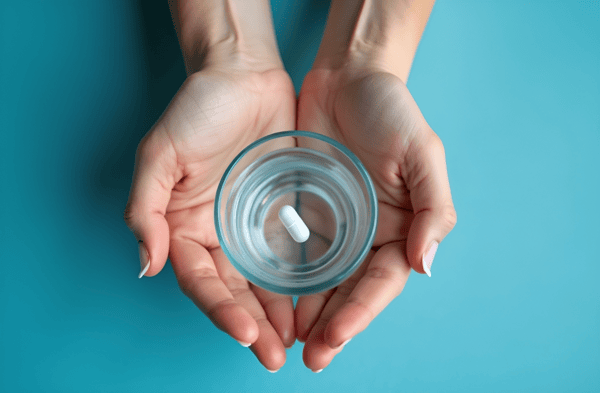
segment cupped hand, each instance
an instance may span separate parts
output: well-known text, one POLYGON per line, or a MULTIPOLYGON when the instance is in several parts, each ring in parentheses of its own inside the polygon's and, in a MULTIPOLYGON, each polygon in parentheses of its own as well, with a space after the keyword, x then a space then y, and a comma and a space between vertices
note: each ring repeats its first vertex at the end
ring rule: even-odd
POLYGON ((133 181, 124 218, 140 243, 141 275, 153 276, 160 272, 169 256, 181 289, 211 320, 216 326, 244 345, 249 346, 262 364, 271 371, 279 369, 285 363, 285 347, 291 346, 295 340, 293 303, 291 298, 265 291, 252 285, 234 269, 219 246, 213 216, 216 189, 221 176, 232 159, 245 147, 258 138, 274 132, 294 129, 296 105, 294 88, 287 73, 279 67, 259 72, 212 66, 188 77, 162 116, 138 145, 133 181))
POLYGON ((379 211, 379 223, 374 244, 366 259, 352 277, 337 287, 324 293, 302 297, 297 302, 295 313, 297 339, 305 342, 303 356, 306 366, 316 372, 325 368, 349 340, 364 329, 403 289, 411 269, 430 275, 431 265, 437 246, 456 224, 456 217, 447 176, 444 148, 439 138, 428 125, 404 83, 396 76, 373 67, 347 67, 335 70, 315 69, 306 76, 299 96, 297 128, 324 134, 341 142, 356 154, 371 175, 378 195, 379 211))

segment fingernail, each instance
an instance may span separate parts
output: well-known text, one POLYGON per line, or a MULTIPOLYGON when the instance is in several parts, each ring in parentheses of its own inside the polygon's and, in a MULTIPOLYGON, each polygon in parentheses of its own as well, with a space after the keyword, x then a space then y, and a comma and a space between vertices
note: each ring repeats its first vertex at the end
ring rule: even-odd
POLYGON ((438 248, 438 243, 437 241, 433 241, 429 247, 428 251, 423 255, 422 260, 423 268, 426 273, 430 278, 431 276, 431 266, 433 262, 434 258, 435 255, 438 248))
POLYGON ((139 247, 139 251, 141 270, 139 274, 138 278, 141 278, 147 271, 150 266, 149 255, 142 241, 138 241, 139 247))
POLYGON ((251 344, 252 343, 247 343, 240 341, 236 340, 241 346, 245 347, 249 347, 251 344))
POLYGON ((323 371, 323 369, 318 369, 320 370, 311 370, 315 373, 319 373, 323 371))
POLYGON ((292 345, 296 342, 296 338, 295 331, 292 329, 288 330, 287 329, 284 335, 286 342, 291 342, 292 344, 290 345, 292 345))
POLYGON ((333 349, 342 349, 346 344, 350 342, 352 338, 349 339, 345 341, 337 347, 333 349))
POLYGON ((267 371, 269 371, 271 373, 277 373, 275 372, 279 371, 279 369, 277 370, 271 370, 267 369, 267 371))

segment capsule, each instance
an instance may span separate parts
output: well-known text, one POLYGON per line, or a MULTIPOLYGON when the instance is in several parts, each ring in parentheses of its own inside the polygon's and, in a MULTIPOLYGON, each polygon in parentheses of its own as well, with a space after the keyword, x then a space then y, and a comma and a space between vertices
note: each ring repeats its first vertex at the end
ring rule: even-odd
POLYGON ((286 205, 280 209, 278 216, 280 220, 283 224, 292 238, 299 243, 303 243, 309 238, 310 232, 308 228, 293 207, 286 205))

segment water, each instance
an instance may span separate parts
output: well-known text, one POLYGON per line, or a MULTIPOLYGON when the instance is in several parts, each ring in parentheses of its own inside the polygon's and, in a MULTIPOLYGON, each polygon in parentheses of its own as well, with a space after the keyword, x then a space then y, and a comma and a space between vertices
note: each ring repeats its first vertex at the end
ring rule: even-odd
POLYGON ((366 185, 363 179, 350 171, 347 165, 320 151, 304 148, 292 147, 277 150, 264 155, 248 165, 235 180, 227 199, 225 211, 225 236, 229 242, 229 252, 234 259, 233 263, 246 277, 259 286, 280 293, 301 294, 323 290, 335 285, 348 276, 358 265, 369 240, 369 230, 372 222, 370 201, 365 196, 366 185), (283 205, 293 206, 311 232, 309 239, 303 243, 296 243, 278 218, 278 213, 283 205))

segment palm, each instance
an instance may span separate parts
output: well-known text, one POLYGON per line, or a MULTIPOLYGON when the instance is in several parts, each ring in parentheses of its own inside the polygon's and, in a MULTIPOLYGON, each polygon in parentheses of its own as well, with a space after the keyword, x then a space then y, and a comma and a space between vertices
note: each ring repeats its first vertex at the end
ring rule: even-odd
POLYGON ((420 138, 425 122, 413 99, 401 80, 390 74, 374 71, 351 75, 348 71, 338 72, 314 69, 305 79, 298 103, 298 128, 321 133, 340 141, 354 152, 366 167, 372 178, 377 192, 379 204, 379 225, 372 251, 359 269, 352 277, 337 288, 316 296, 301 298, 296 307, 297 335, 307 342, 304 353, 305 361, 310 368, 321 367, 327 364, 337 352, 326 345, 336 335, 344 335, 344 331, 361 330, 391 299, 389 294, 382 294, 380 283, 382 279, 397 288, 394 297, 401 291, 409 270, 406 254, 406 242, 408 231, 414 215, 409 193, 403 177, 403 166, 414 142, 420 138), (345 314, 354 316, 350 318, 339 317, 337 328, 334 322, 328 323, 342 307, 346 307, 345 314))
POLYGON ((195 222, 197 230, 182 230, 205 248, 211 249, 219 246, 212 220, 213 209, 216 190, 220 177, 231 160, 246 146, 258 138, 274 132, 292 129, 294 125, 294 101, 293 88, 285 72, 277 70, 266 75, 254 74, 234 74, 215 71, 203 71, 187 81, 175 97, 161 121, 176 153, 182 177, 173 188, 167 210, 167 218, 172 232, 195 222))
POLYGON ((220 177, 233 157, 250 143, 260 137, 274 132, 293 129, 295 124, 295 94, 290 79, 283 70, 273 70, 261 73, 203 70, 186 81, 152 132, 166 140, 174 152, 172 162, 174 181, 165 215, 170 235, 169 256, 182 290, 209 316, 216 326, 225 331, 241 342, 253 343, 251 348, 266 367, 274 370, 279 368, 285 360, 284 346, 290 346, 295 339, 293 328, 293 304, 291 298, 273 294, 251 285, 231 265, 220 248, 213 219, 214 200, 220 177))
POLYGON ((403 180, 400 165, 414 140, 420 138, 421 124, 424 120, 412 97, 400 79, 390 74, 374 71, 355 76, 341 75, 331 76, 317 69, 306 76, 298 107, 298 127, 324 134, 341 142, 353 151, 366 167, 374 181, 381 207, 385 209, 386 205, 407 209, 412 209, 408 191, 403 180))

